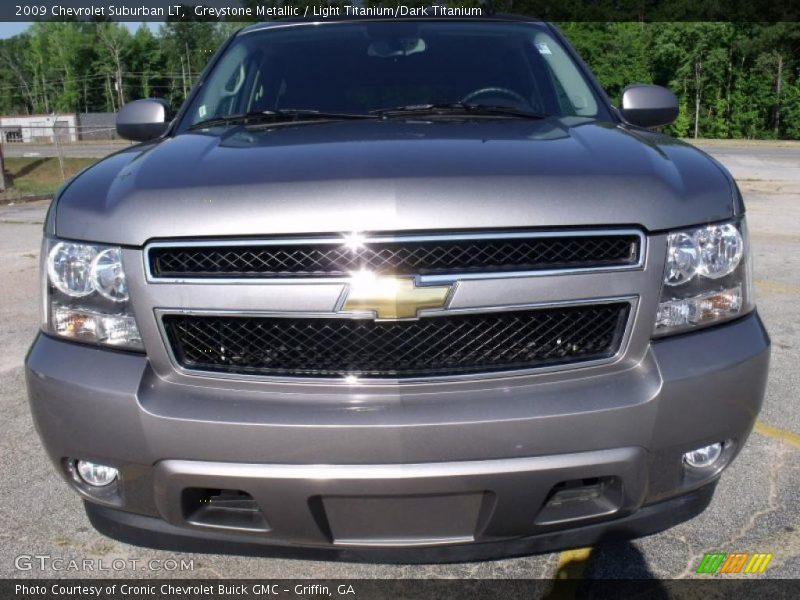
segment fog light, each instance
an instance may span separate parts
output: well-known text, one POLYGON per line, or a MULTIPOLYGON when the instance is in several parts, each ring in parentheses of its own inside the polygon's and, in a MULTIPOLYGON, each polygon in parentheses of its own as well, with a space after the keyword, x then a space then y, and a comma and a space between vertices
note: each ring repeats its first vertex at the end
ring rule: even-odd
POLYGON ((77 472, 81 480, 90 485, 96 487, 102 487, 110 484, 118 477, 118 470, 112 467, 83 460, 78 460, 76 466, 77 472))
POLYGON ((722 443, 716 443, 693 450, 684 454, 683 459, 686 464, 695 468, 704 468, 713 465, 721 456, 723 445, 722 443))

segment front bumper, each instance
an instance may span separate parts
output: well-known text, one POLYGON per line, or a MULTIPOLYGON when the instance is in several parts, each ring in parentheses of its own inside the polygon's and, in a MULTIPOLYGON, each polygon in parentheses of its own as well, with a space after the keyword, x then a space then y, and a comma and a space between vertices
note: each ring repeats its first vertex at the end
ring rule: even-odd
POLYGON ((352 390, 308 401, 300 389, 294 395, 242 390, 177 384, 156 376, 145 357, 66 343, 40 335, 28 355, 27 378, 32 413, 48 453, 68 481, 84 496, 91 521, 105 534, 139 544, 197 550, 197 540, 213 541, 205 550, 266 553, 277 546, 326 552, 325 556, 353 558, 366 551, 379 560, 400 549, 400 561, 468 560, 587 544, 610 537, 647 535, 701 513, 709 501, 721 467, 704 473, 687 473, 680 458, 685 451, 720 441, 727 441, 726 465, 740 449, 751 430, 763 398, 769 359, 769 339, 756 313, 729 324, 652 343, 644 359, 633 368, 607 373, 546 380, 511 386, 498 379, 464 393, 418 394, 402 385, 376 395, 352 390), (239 489, 252 497, 264 517, 253 528, 223 516, 218 520, 195 520, 197 490, 239 489), (120 468, 122 484, 112 492, 99 493, 74 481, 65 468, 66 458, 83 458, 120 468), (596 491, 579 502, 549 503, 564 483, 584 485, 596 491))
POLYGON ((703 512, 712 500, 717 481, 713 481, 701 488, 665 501, 643 507, 634 513, 608 521, 591 523, 567 529, 561 528, 529 536, 516 537, 497 541, 429 547, 378 547, 362 548, 331 546, 274 545, 242 535, 192 530, 173 525, 159 518, 135 514, 107 508, 95 503, 85 502, 86 511, 92 525, 104 535, 129 544, 172 551, 235 554, 276 558, 300 558, 308 560, 334 560, 350 562, 412 563, 455 562, 467 562, 525 555, 593 545, 597 543, 629 539, 656 533, 690 519, 703 512))

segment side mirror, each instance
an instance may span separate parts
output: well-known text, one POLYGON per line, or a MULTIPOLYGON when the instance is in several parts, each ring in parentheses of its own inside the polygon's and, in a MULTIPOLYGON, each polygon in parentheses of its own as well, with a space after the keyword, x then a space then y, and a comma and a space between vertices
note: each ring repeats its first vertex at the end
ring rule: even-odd
POLYGON ((647 128, 662 126, 672 123, 678 115, 679 109, 677 98, 671 91, 661 86, 641 84, 627 86, 622 92, 621 105, 619 111, 624 119, 631 124, 647 128))
POLYGON ((121 137, 135 141, 146 141, 160 137, 167 129, 169 124, 167 117, 170 108, 166 101, 159 99, 147 99, 134 100, 124 105, 118 113, 116 119, 116 131, 121 137))

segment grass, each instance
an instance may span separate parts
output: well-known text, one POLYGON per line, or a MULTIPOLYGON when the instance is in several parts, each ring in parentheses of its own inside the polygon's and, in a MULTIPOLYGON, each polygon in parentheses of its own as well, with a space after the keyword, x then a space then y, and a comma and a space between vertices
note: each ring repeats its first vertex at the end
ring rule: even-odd
MULTIPOLYGON (((64 181, 60 168, 58 158, 54 157, 9 157, 4 159, 7 189, 0 194, 0 202, 13 200, 29 196, 36 196, 53 194, 64 181)), ((83 168, 97 160, 93 158, 71 158, 64 158, 65 177, 69 178, 83 168)))

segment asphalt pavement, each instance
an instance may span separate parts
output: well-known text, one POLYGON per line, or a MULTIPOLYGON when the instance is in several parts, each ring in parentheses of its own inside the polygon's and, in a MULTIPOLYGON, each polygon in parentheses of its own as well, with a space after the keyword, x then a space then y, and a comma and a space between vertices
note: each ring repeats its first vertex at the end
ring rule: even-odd
POLYGON ((0 348, 0 405, 4 433, 0 438, 0 472, 5 487, 0 512, 0 577, 113 577, 384 578, 554 578, 566 575, 605 578, 700 577, 694 572, 705 552, 761 552, 775 555, 762 577, 796 578, 800 577, 800 376, 800 181, 800 146, 726 146, 715 143, 703 147, 735 173, 745 196, 754 256, 757 303, 773 341, 772 362, 766 401, 755 430, 736 462, 725 472, 709 510, 691 521, 662 533, 629 542, 598 545, 591 549, 485 562, 438 565, 359 564, 164 552, 126 545, 100 536, 89 525, 77 495, 57 476, 40 445, 27 406, 22 365, 26 351, 38 327, 39 314, 37 261, 46 202, 0 206, 0 348), (89 558, 110 565, 114 559, 136 560, 137 568, 77 573, 44 569, 18 570, 18 556, 43 555, 69 560, 89 558), (191 569, 164 570, 162 561, 173 558, 192 560, 191 569), (162 565, 161 570, 149 570, 152 565, 162 565))

